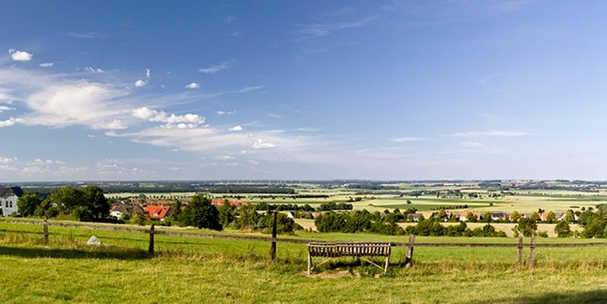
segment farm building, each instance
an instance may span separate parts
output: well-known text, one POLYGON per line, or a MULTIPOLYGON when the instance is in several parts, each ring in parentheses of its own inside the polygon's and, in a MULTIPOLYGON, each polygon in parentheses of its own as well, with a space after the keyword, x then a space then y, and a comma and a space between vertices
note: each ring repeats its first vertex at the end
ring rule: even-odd
POLYGON ((6 188, 0 188, 0 210, 2 211, 2 215, 10 215, 14 213, 18 213, 18 208, 17 204, 18 198, 24 193, 20 187, 8 187, 6 188))

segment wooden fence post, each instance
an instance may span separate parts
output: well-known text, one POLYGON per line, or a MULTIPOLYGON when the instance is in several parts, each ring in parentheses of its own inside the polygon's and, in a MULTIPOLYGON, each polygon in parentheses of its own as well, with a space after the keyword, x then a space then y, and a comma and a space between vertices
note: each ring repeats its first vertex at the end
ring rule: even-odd
POLYGON ((43 228, 43 242, 44 246, 48 246, 48 222, 46 218, 44 219, 43 228))
POLYGON ((409 242, 407 248, 406 256, 405 259, 403 267, 408 265, 412 268, 413 264, 412 260, 414 247, 415 239, 415 235, 411 234, 409 237, 409 242))
POLYGON ((531 242, 530 251, 528 264, 529 268, 533 268, 534 264, 534 253, 536 242, 536 236, 534 236, 531 238, 531 242))
POLYGON ((523 261, 523 237, 519 237, 518 242, 518 264, 521 265, 522 265, 523 261))
POLYGON ((273 217, 272 236, 272 241, 270 251, 270 257, 273 261, 276 257, 276 246, 277 226, 277 211, 273 211, 273 217))
POLYGON ((153 255, 154 253, 154 234, 155 226, 152 222, 151 228, 150 226, 149 239, 149 248, 148 250, 150 255, 153 255))

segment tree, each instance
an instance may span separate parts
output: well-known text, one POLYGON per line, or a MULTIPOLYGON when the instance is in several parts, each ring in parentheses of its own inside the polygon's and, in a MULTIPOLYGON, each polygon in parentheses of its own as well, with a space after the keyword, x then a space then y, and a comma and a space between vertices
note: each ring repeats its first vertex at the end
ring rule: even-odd
POLYGON ((487 223, 493 222, 492 221, 491 212, 488 211, 484 213, 483 217, 483 221, 487 223))
POLYGON ((571 234, 570 226, 569 225, 566 221, 560 221, 555 227, 554 231, 560 239, 561 238, 565 238, 570 236, 571 234))
POLYGON ((182 212, 182 209, 183 205, 181 201, 177 200, 177 201, 171 210, 169 217, 170 220, 178 223, 180 220, 180 216, 182 212))
POLYGON ((205 228, 221 231, 223 228, 219 220, 219 214, 218 209, 211 205, 211 200, 207 197, 201 194, 198 194, 193 197, 190 203, 186 208, 184 212, 184 217, 185 221, 183 224, 196 227, 200 229, 205 228))
POLYGON ((26 217, 29 216, 33 216, 36 210, 41 204, 42 201, 40 199, 36 194, 28 193, 27 193, 18 198, 17 204, 19 211, 20 214, 26 217))
POLYGON ((229 225, 234 221, 236 213, 236 207, 231 205, 227 199, 226 199, 223 204, 217 208, 219 216, 219 220, 221 224, 223 227, 227 227, 229 225))
POLYGON ((239 211, 239 215, 236 221, 236 229, 256 229, 255 224, 256 225, 258 221, 260 216, 257 212, 255 206, 249 205, 240 207, 239 211))
POLYGON ((515 235, 521 234, 526 237, 530 237, 536 234, 537 228, 537 222, 530 218, 522 218, 518 221, 518 225, 516 225, 513 229, 515 233, 515 235))
POLYGON ((130 223, 138 225, 144 225, 146 218, 143 212, 137 212, 132 215, 130 222, 130 223))
POLYGON ((52 205, 56 205, 59 211, 64 214, 70 214, 78 206, 82 205, 84 201, 84 192, 78 189, 74 188, 70 186, 65 187, 55 191, 50 195, 49 199, 52 205))
POLYGON ((532 218, 530 219, 537 223, 538 222, 542 219, 540 219, 540 214, 537 212, 533 212, 530 218, 532 218))
POLYGON ((99 186, 89 185, 84 189, 85 206, 88 211, 94 219, 101 219, 106 218, 109 214, 111 206, 108 200, 104 195, 103 191, 99 186))
POLYGON ((514 222, 518 222, 520 220, 521 216, 519 212, 517 211, 513 211, 511 215, 510 216, 511 220, 514 222))
POLYGON ((547 223, 552 223, 556 222, 556 216, 554 212, 553 211, 549 211, 547 215, 546 220, 547 223))
POLYGON ((574 212, 570 209, 566 211, 565 220, 568 223, 573 223, 575 220, 575 216, 574 212))

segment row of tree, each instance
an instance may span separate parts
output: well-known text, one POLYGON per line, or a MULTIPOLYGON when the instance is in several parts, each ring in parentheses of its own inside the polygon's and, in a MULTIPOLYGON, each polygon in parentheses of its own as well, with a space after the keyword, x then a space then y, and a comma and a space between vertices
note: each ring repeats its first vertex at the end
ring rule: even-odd
MULTIPOLYGON (((258 213, 254 205, 250 205, 237 207, 230 205, 227 201, 223 204, 219 206, 213 206, 210 198, 202 194, 198 194, 193 197, 189 204, 184 206, 181 202, 177 202, 172 208, 172 211, 166 221, 162 224, 169 225, 190 226, 221 231, 226 228, 259 231, 265 233, 270 233, 272 228, 273 216, 270 212, 262 213, 258 213)), ((301 229, 301 227, 285 214, 277 213, 277 232, 282 234, 285 233, 292 233, 297 229, 301 229)))
POLYGON ((101 188, 92 184, 83 189, 76 188, 69 186, 56 190, 46 197, 43 201, 35 193, 28 193, 23 195, 19 198, 17 203, 20 215, 25 216, 34 216, 50 218, 55 217, 71 218, 82 221, 99 221, 108 218, 111 205, 105 197, 101 188))

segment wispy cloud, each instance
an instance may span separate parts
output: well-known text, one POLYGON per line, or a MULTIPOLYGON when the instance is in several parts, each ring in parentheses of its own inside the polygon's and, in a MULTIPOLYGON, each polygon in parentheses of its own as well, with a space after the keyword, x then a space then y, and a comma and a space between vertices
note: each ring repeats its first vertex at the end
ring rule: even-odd
POLYGON ((16 109, 11 107, 5 106, 0 106, 0 113, 4 112, 2 111, 8 111, 16 109))
POLYGON ((533 135, 530 133, 518 131, 506 130, 489 130, 487 131, 479 131, 461 132, 453 134, 452 136, 457 137, 515 137, 526 136, 533 135))
POLYGON ((277 114, 269 113, 268 116, 274 118, 280 119, 284 118, 282 116, 277 114))
POLYGON ((336 32, 348 29, 359 28, 371 22, 375 17, 367 17, 359 20, 353 21, 344 21, 334 22, 320 23, 302 24, 297 26, 296 34, 297 33, 303 36, 303 38, 312 38, 328 36, 336 32))
POLYGON ((322 130, 321 128, 305 127, 300 128, 296 129, 297 131, 306 132, 318 132, 322 130))
POLYGON ((73 38, 84 39, 91 39, 100 38, 104 37, 104 35, 94 32, 71 32, 66 35, 73 37, 73 38))
POLYGON ((86 67, 85 70, 91 73, 104 73, 104 70, 100 69, 101 68, 86 67))
POLYGON ((212 65, 208 67, 198 69, 199 72, 207 74, 214 74, 218 72, 223 70, 227 70, 229 67, 234 61, 235 60, 231 60, 231 61, 220 63, 222 64, 212 65))
POLYGON ((42 63, 38 65, 41 67, 46 68, 54 66, 54 63, 50 62, 46 63, 42 63))
POLYGON ((33 56, 32 54, 25 51, 21 51, 13 49, 9 49, 8 51, 13 61, 28 61, 32 60, 33 56))
POLYGON ((396 138, 393 138, 392 141, 396 143, 413 142, 419 141, 423 141, 428 140, 427 138, 417 137, 400 137, 396 138))

